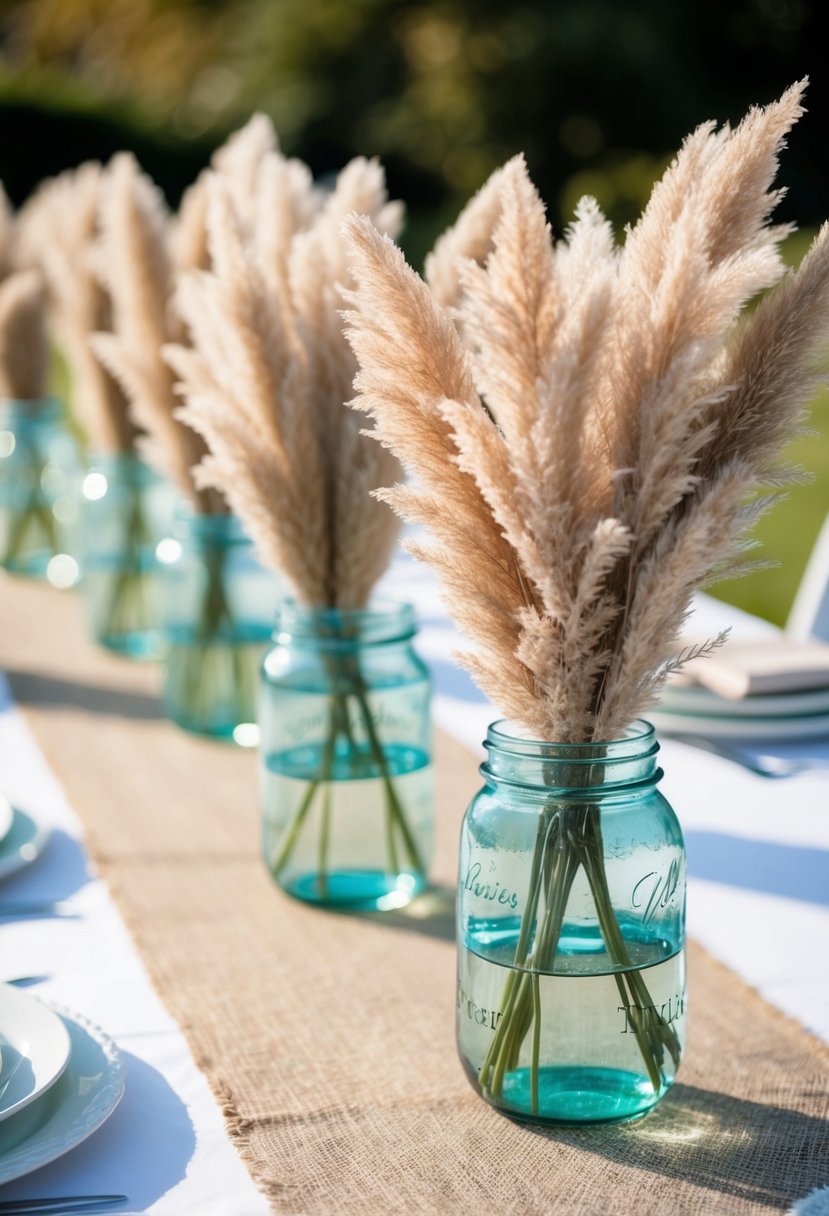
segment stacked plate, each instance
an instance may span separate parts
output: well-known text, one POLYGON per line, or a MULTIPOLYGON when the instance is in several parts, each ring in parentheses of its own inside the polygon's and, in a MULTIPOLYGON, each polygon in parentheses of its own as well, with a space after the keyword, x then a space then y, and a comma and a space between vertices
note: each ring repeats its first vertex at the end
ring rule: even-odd
MULTIPOLYGON (((80 1015, 47 1006, 32 995, 7 984, 0 984, 0 1185, 20 1177, 61 1156, 94 1132, 114 1110, 123 1093, 123 1068, 117 1049, 106 1035, 80 1015)), ((48 840, 50 829, 0 796, 0 881, 19 871, 39 858, 48 840)))
POLYGON ((736 738, 759 742, 829 739, 829 689, 815 689, 779 694, 753 695, 737 700, 728 700, 704 687, 676 685, 666 687, 658 707, 646 714, 659 732, 668 735, 695 735, 711 738, 736 738))
POLYGON ((8 985, 0 985, 0 1185, 26 1174, 64 1154, 92 1134, 113 1112, 123 1093, 123 1066, 112 1040, 81 1016, 49 1007, 31 995, 8 985))
POLYGON ((6 878, 29 864, 39 856, 47 841, 49 833, 45 826, 36 822, 32 817, 12 805, 0 793, 0 879, 6 878))

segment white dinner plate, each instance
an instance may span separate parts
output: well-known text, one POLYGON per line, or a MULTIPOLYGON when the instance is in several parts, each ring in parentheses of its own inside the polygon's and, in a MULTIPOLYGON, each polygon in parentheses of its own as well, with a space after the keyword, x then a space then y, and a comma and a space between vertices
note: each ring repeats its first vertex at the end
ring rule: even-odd
POLYGON ((0 841, 0 879, 5 878, 31 864, 42 852, 49 838, 50 830, 46 825, 39 823, 30 815, 15 807, 12 810, 12 823, 10 829, 0 841))
POLYGON ((7 800, 0 794, 0 843, 8 833, 13 823, 13 811, 11 806, 7 800))
POLYGON ((16 1118, 0 1125, 0 1185, 28 1174, 67 1153, 96 1131, 113 1112, 124 1092, 124 1068, 118 1051, 111 1039, 83 1016, 60 1009, 56 1009, 69 1034, 71 1045, 69 1065, 56 1084, 16 1118), (26 1124, 21 1138, 19 1123, 26 1124))
POLYGON ((796 693, 756 695, 736 700, 729 700, 708 689, 697 686, 680 686, 671 684, 663 691, 659 706, 659 712, 674 714, 734 718, 779 718, 789 716, 816 715, 829 715, 829 689, 804 690, 796 693))
POLYGON ((646 714, 658 733, 668 736, 675 735, 696 735, 713 738, 743 739, 747 741, 767 742, 777 740, 808 740, 825 739, 829 746, 829 714, 816 714, 775 718, 767 717, 723 717, 715 715, 668 713, 656 708, 646 714))
POLYGON ((60 1017, 35 997, 10 985, 0 984, 0 1048, 2 1052, 2 1065, 0 1069, 0 1123, 19 1114, 24 1108, 37 1101, 59 1078, 67 1066, 70 1054, 70 1040, 68 1032, 60 1017))

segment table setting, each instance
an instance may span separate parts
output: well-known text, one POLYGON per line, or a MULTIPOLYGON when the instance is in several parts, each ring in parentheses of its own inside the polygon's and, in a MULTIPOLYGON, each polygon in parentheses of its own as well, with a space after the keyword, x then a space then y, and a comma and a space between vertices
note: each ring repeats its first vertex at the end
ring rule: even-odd
MULTIPOLYGON (((72 1149, 97 1130, 111 1114, 123 1095, 123 1063, 114 1042, 97 1026, 82 1014, 42 1002, 27 989, 39 983, 40 976, 5 977, 0 986, 0 1154, 3 1160, 0 1185, 39 1169, 72 1149)), ((48 826, 9 806, 0 847, 4 854, 3 879, 36 862, 50 839, 48 826)), ((4 902, 2 915, 11 919, 44 913, 60 915, 60 904, 4 902)))
MULTIPOLYGON (((829 1212, 826 1140, 829 1063, 829 645, 802 623, 798 638, 704 594, 711 576, 741 571, 750 525, 772 502, 757 487, 786 482, 779 454, 799 423, 829 323, 829 240, 822 230, 798 272, 785 273, 771 216, 777 158, 802 109, 803 81, 732 129, 706 124, 688 137, 620 251, 594 199, 583 200, 565 237, 555 243, 522 157, 500 167, 435 245, 419 278, 395 242, 404 219, 378 161, 357 157, 325 188, 280 149, 270 121, 258 114, 222 147, 174 213, 130 154, 47 181, 16 219, 24 288, 25 320, 59 336, 84 396, 85 455, 71 442, 59 476, 50 445, 31 440, 32 470, 0 469, 0 1017, 0 1212, 106 1212, 262 1216, 266 1213, 504 1210, 598 1216, 829 1212)), ((19 450, 48 393, 40 380, 0 420, 0 452, 19 450)))

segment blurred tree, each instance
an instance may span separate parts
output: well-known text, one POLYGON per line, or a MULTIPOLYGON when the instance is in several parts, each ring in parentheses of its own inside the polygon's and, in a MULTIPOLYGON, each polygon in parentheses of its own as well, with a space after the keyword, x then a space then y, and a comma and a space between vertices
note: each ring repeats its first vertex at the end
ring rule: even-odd
MULTIPOLYGON (((272 115, 286 150, 307 160, 317 174, 329 174, 358 153, 383 157, 393 193, 406 199, 411 213, 403 241, 414 263, 492 169, 522 149, 559 231, 582 193, 594 193, 617 226, 634 218, 646 200, 652 182, 685 134, 706 118, 736 120, 752 103, 770 101, 795 79, 810 73, 809 113, 794 131, 781 176, 790 189, 778 215, 812 227, 829 213, 823 135, 829 124, 829 86, 819 60, 823 46, 816 0, 415 0, 0 0, 0 176, 19 203, 41 178, 91 156, 107 157, 121 146, 132 148, 174 202, 227 132, 258 108, 272 115)), ((804 440, 793 452, 819 475, 760 524, 767 554, 785 566, 718 589, 718 593, 781 621, 807 552, 829 506, 829 441, 804 440)), ((815 425, 829 427, 826 398, 815 405, 815 425)))
POLYGON ((210 0, 7 0, 3 5, 4 55, 10 68, 23 72, 44 68, 72 76, 104 96, 134 97, 145 111, 155 114, 159 122, 166 122, 191 90, 200 73, 217 57, 234 16, 233 6, 210 0))
MULTIPOLYGON (((497 164, 521 149, 558 225, 565 223, 580 192, 594 192, 618 224, 638 212, 655 175, 684 134, 704 118, 737 118, 751 102, 769 100, 809 68, 819 53, 816 4, 799 0, 617 0, 359 0, 6 0, 0 11, 0 105, 12 86, 46 98, 62 82, 58 109, 66 109, 67 87, 83 107, 178 141, 216 141, 256 107, 271 113, 287 149, 306 158, 318 173, 333 170, 357 152, 379 153, 387 161, 393 190, 405 196, 424 220, 416 243, 420 248, 497 164)), ((818 78, 810 90, 810 116, 795 133, 784 173, 790 188, 789 213, 808 225, 826 212, 827 194, 819 139, 829 112, 829 90, 818 78)), ((31 147, 32 185, 44 165, 31 147)), ((174 194, 180 184, 161 181, 174 194)))

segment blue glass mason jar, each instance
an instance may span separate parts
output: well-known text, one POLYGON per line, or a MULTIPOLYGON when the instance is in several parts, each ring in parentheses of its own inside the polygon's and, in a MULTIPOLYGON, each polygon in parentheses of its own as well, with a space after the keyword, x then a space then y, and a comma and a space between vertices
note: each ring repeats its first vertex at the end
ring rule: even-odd
POLYGON ((684 937, 685 891, 684 840, 675 814, 656 786, 662 774, 656 763, 658 747, 651 724, 639 720, 616 742, 559 745, 525 739, 507 722, 489 727, 482 773, 485 784, 469 806, 462 829, 459 872, 457 1040, 463 1066, 473 1086, 488 1102, 514 1118, 537 1124, 615 1122, 642 1116, 665 1094, 674 1081, 684 1045, 686 1004, 684 937))
POLYGON ((415 631, 413 609, 407 604, 378 603, 363 611, 314 609, 286 600, 279 611, 272 649, 264 661, 260 707, 260 759, 264 858, 276 882, 292 895, 314 903, 364 909, 387 910, 404 906, 424 887, 431 851, 434 811, 429 673, 411 644, 415 631))
POLYGON ((172 487, 134 453, 100 455, 93 457, 82 484, 80 541, 82 572, 81 588, 89 631, 94 641, 115 652, 134 659, 158 659, 162 656, 163 638, 161 629, 156 548, 160 540, 170 534, 176 500, 172 487))
POLYGON ((0 400, 0 564, 12 572, 45 579, 60 587, 69 587, 77 581, 78 568, 69 539, 76 511, 76 482, 80 465, 75 441, 67 426, 60 403, 54 398, 26 401, 0 400))
POLYGON ((242 746, 256 746, 259 734, 256 718, 259 672, 271 635, 275 612, 284 592, 280 577, 259 565, 252 544, 237 517, 230 514, 197 514, 182 510, 176 515, 172 536, 161 541, 156 551, 160 563, 159 582, 165 649, 164 705, 169 718, 190 732, 233 741, 242 746))

